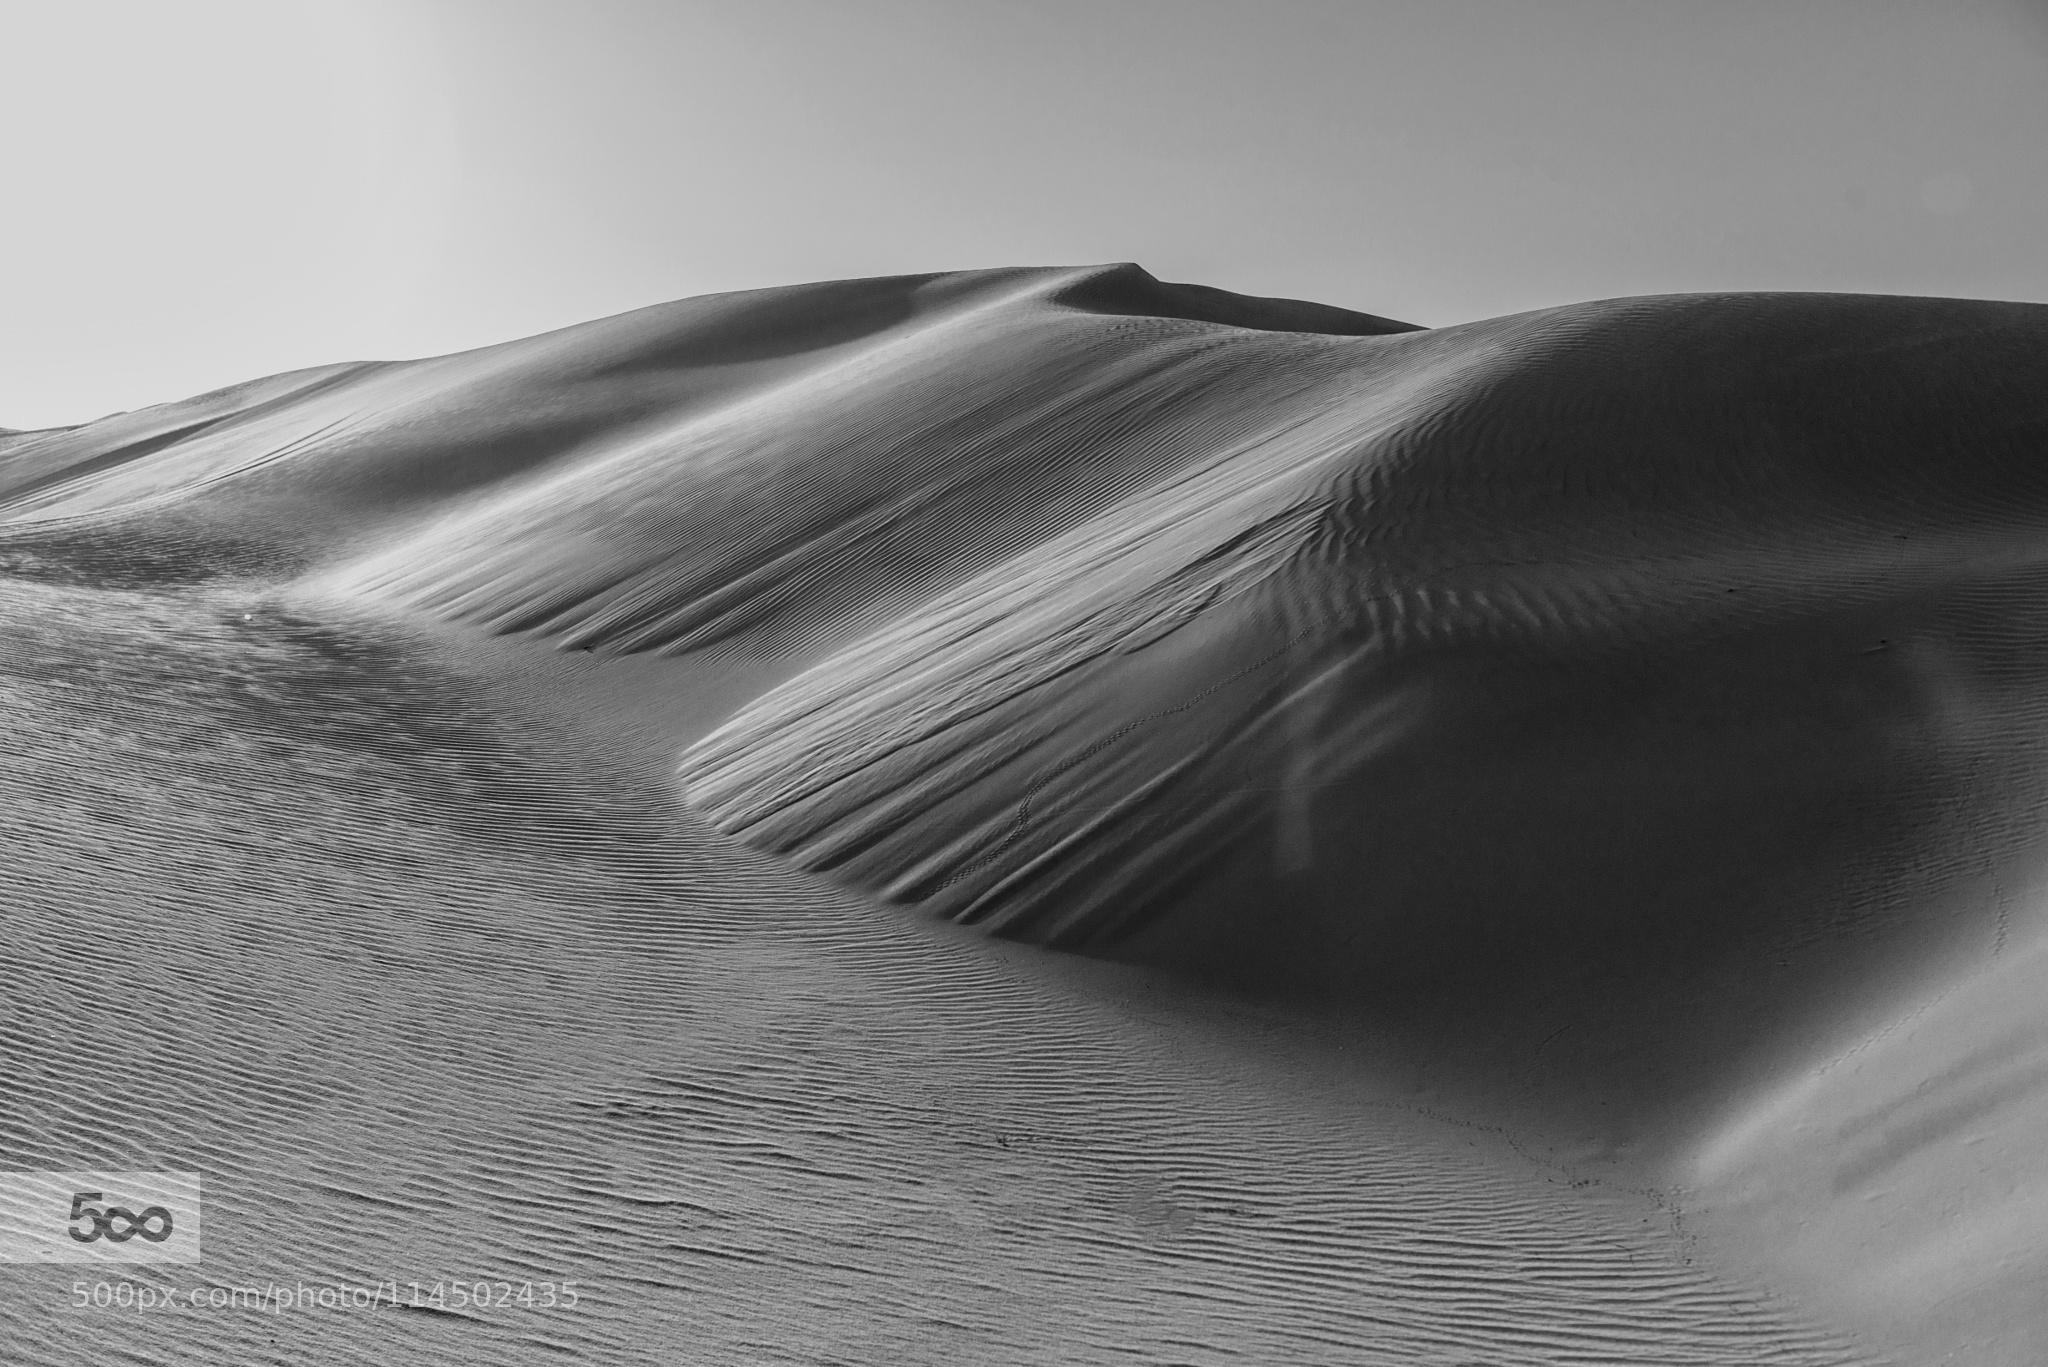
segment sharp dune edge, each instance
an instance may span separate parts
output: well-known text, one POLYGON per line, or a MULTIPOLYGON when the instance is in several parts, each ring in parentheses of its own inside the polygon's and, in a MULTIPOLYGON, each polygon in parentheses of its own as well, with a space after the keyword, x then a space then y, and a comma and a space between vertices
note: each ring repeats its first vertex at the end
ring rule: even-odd
MULTIPOLYGON (((9 1084, 0 1097, 1 1167, 203 1169, 210 1206, 202 1285, 548 1276, 585 1288, 573 1312, 158 1316, 140 1360, 880 1362, 2039 1363, 2048 1185, 2041 818, 2048 765, 2048 306, 1830 295, 1675 296, 1594 303, 1439 329, 1160 281, 1127 265, 842 282, 689 300, 458 356, 302 370, 66 430, 0 433, 0 675, 16 737, 0 765, 9 1084)), ((0 1322, 29 1362, 78 1360, 67 1268, 12 1268, 0 1322)))

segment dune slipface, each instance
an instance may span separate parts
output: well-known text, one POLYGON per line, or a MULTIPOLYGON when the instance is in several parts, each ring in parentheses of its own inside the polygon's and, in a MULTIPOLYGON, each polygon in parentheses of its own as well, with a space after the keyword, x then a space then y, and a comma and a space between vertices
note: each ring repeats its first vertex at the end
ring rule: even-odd
MULTIPOLYGON (((2048 696, 2048 307, 1832 295, 1679 296, 1594 303, 1430 331, 1322 305, 1238 297, 1114 266, 854 281, 686 301, 455 357, 301 371, 69 430, 0 434, 0 661, 17 725, 5 859, 16 1071, 0 1107, 13 1167, 204 1168, 222 1241, 209 1281, 574 1275, 579 1306, 448 1316, 180 1317, 160 1342, 231 1356, 275 1333, 328 1359, 379 1358, 421 1323, 425 1355, 706 1361, 2036 1362, 2048 1346, 2037 1298, 2047 1197, 2037 911, 2048 696), (150 1007, 76 996, 79 963, 149 961, 150 1007), (165 1099, 150 1127, 108 1134, 72 1098, 90 1086, 165 1099)), ((65 1278, 30 1271, 3 1313, 37 1360, 71 1360, 65 1278)))

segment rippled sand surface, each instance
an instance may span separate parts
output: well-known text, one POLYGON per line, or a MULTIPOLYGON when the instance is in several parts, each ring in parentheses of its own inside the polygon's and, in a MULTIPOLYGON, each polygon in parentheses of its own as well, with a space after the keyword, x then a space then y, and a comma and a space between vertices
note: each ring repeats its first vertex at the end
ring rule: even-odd
POLYGON ((1624 302, 1427 332, 1368 316, 1166 285, 1128 267, 859 282, 686 302, 460 357, 302 372, 63 432, 0 436, 0 689, 5 691, 1 1167, 201 1170, 207 1186, 206 1260, 137 1275, 160 1287, 573 1280, 578 1305, 463 1311, 73 1311, 71 1267, 0 1267, 0 1323, 22 1361, 1838 1363, 2036 1361, 2045 1023, 2035 999, 2041 735, 2044 310, 2027 306, 1769 296, 1624 302))

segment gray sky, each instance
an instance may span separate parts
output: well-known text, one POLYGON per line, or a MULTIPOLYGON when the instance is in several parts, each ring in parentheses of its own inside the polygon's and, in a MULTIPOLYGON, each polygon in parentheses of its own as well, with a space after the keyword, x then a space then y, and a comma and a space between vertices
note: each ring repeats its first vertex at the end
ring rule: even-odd
POLYGON ((70 423, 301 365, 459 350, 688 294, 814 279, 1000 265, 1136 260, 1164 278, 1321 300, 1433 325, 1586 298, 1715 288, 1847 290, 2048 300, 2048 0, 1491 0, 1240 0, 303 0, 0 0, 0 426, 70 423))

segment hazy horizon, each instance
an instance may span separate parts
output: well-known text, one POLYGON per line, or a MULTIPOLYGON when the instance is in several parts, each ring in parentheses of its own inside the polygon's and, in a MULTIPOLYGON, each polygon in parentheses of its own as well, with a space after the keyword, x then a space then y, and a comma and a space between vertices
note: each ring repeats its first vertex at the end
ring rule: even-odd
POLYGON ((833 278, 1000 266, 1136 261, 1162 278, 1327 302, 1433 326, 1588 298, 1701 290, 1817 290, 2048 300, 2039 233, 2048 205, 2038 149, 2048 116, 2048 15, 2031 2, 1769 4, 1169 3, 765 4, 301 3, 207 2, 170 9, 129 2, 0 8, 0 32, 21 59, 0 99, 9 126, 0 172, 14 193, 0 269, 0 427, 65 425, 305 365, 458 351, 688 295, 833 278))

